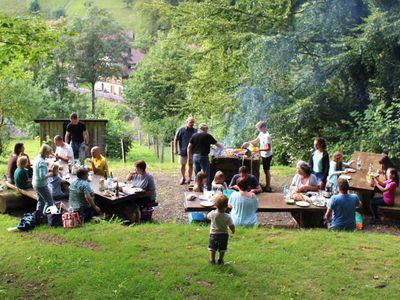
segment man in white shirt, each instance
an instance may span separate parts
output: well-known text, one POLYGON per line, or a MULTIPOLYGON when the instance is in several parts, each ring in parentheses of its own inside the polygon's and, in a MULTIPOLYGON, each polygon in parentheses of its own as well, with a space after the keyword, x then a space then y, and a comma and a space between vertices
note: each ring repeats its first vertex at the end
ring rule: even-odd
POLYGON ((265 192, 272 192, 271 187, 271 181, 270 168, 272 157, 272 140, 270 135, 267 129, 266 122, 260 121, 255 126, 259 132, 259 134, 256 139, 243 143, 242 148, 247 147, 250 143, 254 146, 260 142, 260 147, 259 149, 262 160, 262 163, 265 174, 266 181, 266 185, 264 189, 265 192))
POLYGON ((56 135, 53 140, 56 147, 55 155, 57 159, 59 159, 62 163, 66 164, 70 161, 73 165, 74 163, 74 154, 72 148, 69 144, 65 143, 60 135, 56 135))

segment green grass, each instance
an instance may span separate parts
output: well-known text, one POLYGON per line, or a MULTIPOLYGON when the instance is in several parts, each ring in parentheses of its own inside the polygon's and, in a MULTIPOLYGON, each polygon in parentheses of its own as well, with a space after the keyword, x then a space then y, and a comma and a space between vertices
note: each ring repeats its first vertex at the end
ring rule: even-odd
MULTIPOLYGON (((133 31, 134 27, 134 12, 133 8, 127 8, 125 4, 122 0, 94 0, 93 2, 99 7, 107 10, 119 24, 125 28, 126 30, 133 31)), ((84 0, 40 0, 39 2, 42 12, 51 13, 60 8, 64 8, 66 11, 67 17, 72 16, 82 16, 85 12, 84 0)), ((19 15, 28 13, 29 1, 17 0, 0 0, 0 12, 1 12, 13 15, 19 15)))
POLYGON ((207 253, 208 227, 191 225, 155 224, 129 227, 113 224, 87 224, 81 228, 69 230, 40 227, 29 233, 5 232, 6 228, 17 224, 14 218, 2 215, 0 219, 0 277, 0 298, 47 298, 120 299, 181 299, 185 298, 204 299, 330 299, 395 299, 399 296, 400 257, 398 253, 398 237, 384 234, 358 233, 340 233, 316 230, 239 229, 235 235, 231 237, 225 267, 211 267, 207 265, 207 253), (31 295, 32 286, 40 286, 31 295), (12 278, 7 284, 5 278, 12 278))

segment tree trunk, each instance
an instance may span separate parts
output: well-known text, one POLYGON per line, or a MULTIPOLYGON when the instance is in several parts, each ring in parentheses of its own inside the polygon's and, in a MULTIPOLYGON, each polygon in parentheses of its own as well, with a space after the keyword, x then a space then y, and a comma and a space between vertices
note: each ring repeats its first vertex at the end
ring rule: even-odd
POLYGON ((91 86, 92 103, 92 114, 95 115, 95 99, 96 101, 95 96, 95 83, 92 83, 91 86))

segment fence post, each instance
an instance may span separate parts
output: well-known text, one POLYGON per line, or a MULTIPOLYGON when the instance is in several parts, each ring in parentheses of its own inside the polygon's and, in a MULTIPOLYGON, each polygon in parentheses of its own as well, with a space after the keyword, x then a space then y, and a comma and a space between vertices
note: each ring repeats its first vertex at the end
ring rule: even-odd
POLYGON ((147 134, 148 148, 150 151, 151 149, 150 136, 151 135, 147 134))
POLYGON ((174 142, 172 141, 170 142, 171 152, 171 162, 174 163, 174 157, 175 159, 174 150, 174 142))
POLYGON ((141 147, 142 144, 142 137, 141 132, 142 131, 138 130, 138 142, 141 147))
POLYGON ((157 136, 155 141, 156 147, 156 155, 158 159, 160 159, 159 146, 159 141, 157 136))
POLYGON ((121 143, 121 147, 122 157, 123 163, 126 163, 125 150, 124 146, 124 142, 122 138, 120 141, 121 143))
POLYGON ((161 142, 161 163, 164 163, 164 152, 165 144, 163 140, 161 142))

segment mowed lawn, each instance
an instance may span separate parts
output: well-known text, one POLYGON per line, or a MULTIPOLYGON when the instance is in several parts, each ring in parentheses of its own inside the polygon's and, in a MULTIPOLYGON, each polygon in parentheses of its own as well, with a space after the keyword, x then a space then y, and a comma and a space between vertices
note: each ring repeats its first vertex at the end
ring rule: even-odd
POLYGON ((200 299, 346 299, 397 299, 400 291, 400 257, 398 253, 399 238, 392 235, 363 233, 340 233, 317 230, 240 229, 231 237, 225 266, 208 266, 207 258, 208 227, 195 225, 153 224, 128 227, 111 223, 89 224, 77 229, 54 229, 43 226, 29 233, 7 232, 6 227, 15 226, 16 219, 2 214, 0 220, 0 299, 26 298, 39 299, 45 298, 68 299, 181 299, 185 298, 200 299))

